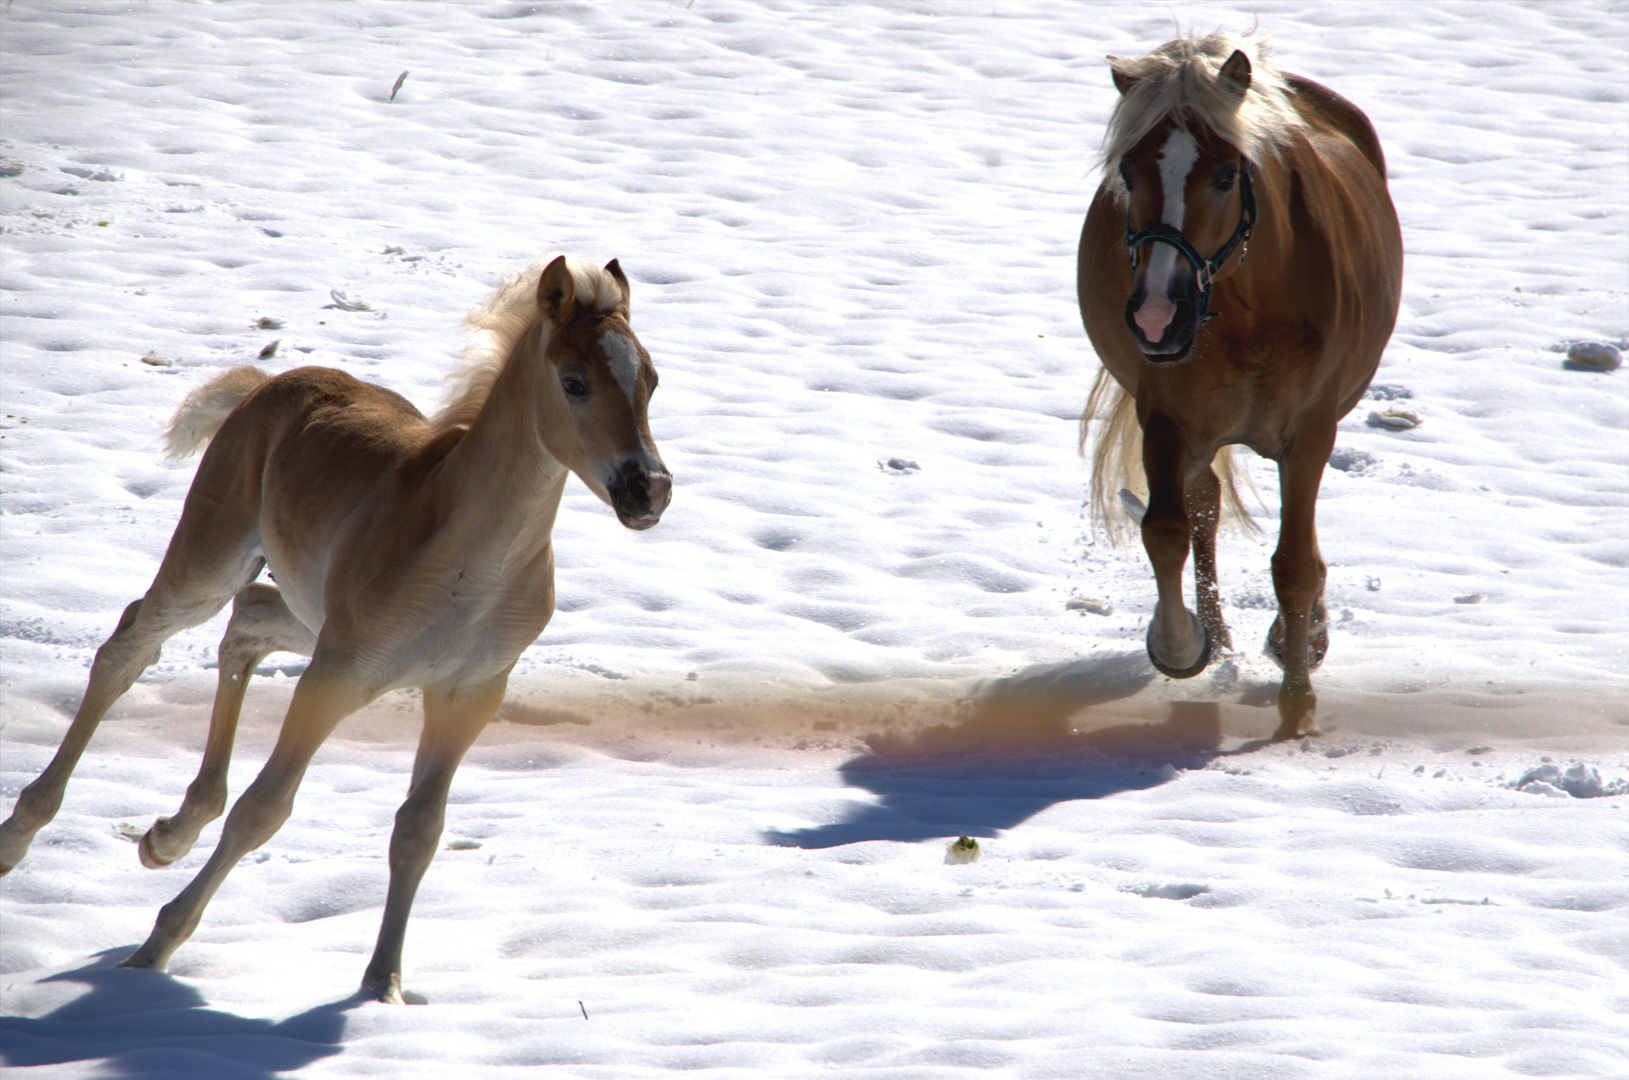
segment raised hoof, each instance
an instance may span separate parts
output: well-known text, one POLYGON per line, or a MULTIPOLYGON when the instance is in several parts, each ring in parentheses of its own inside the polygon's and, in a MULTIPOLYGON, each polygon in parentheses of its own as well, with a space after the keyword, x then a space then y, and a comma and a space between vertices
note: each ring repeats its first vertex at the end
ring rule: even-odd
POLYGON ((1159 672, 1173 679, 1187 679, 1198 675, 1207 667, 1211 658, 1212 641, 1208 630, 1197 616, 1188 611, 1191 622, 1191 632, 1203 637, 1203 644, 1197 660, 1190 666, 1183 668, 1176 668, 1163 663, 1155 654, 1151 639, 1153 628, 1151 623, 1147 645, 1148 656, 1151 662, 1159 672))
MULTIPOLYGON (((1318 669, 1328 651, 1330 639, 1325 609, 1321 601, 1313 609, 1308 640, 1308 672, 1318 669)), ((1263 652, 1282 670, 1284 669, 1283 650, 1283 620, 1281 615, 1276 618, 1269 631, 1263 652)))
POLYGON ((178 855, 164 856, 155 849, 154 834, 159 827, 156 823, 142 838, 138 846, 138 856, 142 865, 149 869, 162 869, 173 863, 178 855))

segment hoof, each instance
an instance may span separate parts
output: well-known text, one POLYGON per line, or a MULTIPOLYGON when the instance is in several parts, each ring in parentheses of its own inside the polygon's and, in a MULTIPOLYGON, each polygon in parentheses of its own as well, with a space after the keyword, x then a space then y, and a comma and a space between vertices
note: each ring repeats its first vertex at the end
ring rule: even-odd
POLYGON ((402 990, 399 975, 392 975, 385 978, 365 978, 360 989, 366 997, 388 1005, 405 1005, 409 1003, 402 990))
POLYGON ((155 850, 154 841, 154 832, 151 828, 142 838, 138 846, 138 856, 142 865, 148 869, 162 869, 175 861, 174 857, 165 857, 155 850))
MULTIPOLYGON (((1315 605, 1311 614, 1308 641, 1308 671, 1316 670, 1320 666, 1328 651, 1330 639, 1325 608, 1321 600, 1315 605)), ((1263 652, 1282 670, 1284 669, 1283 650, 1283 620, 1281 615, 1276 618, 1270 629, 1263 652)))
POLYGON ((1190 611, 1188 614, 1191 624, 1191 632, 1202 639, 1203 643, 1197 660, 1190 666, 1183 668, 1178 668, 1167 665, 1156 656, 1152 641, 1153 626, 1151 622, 1147 643, 1148 656, 1155 668, 1163 674, 1174 679, 1189 679, 1199 674, 1208 666, 1211 656, 1212 643, 1209 632, 1200 619, 1190 611))

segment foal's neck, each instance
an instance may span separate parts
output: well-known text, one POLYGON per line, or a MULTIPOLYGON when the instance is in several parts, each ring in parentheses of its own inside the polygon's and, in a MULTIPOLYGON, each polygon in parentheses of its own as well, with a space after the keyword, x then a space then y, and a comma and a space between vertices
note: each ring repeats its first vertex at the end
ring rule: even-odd
POLYGON ((485 539, 502 545, 519 544, 547 545, 569 470, 545 448, 541 433, 539 408, 548 375, 542 356, 544 327, 534 326, 518 339, 483 406, 460 442, 449 451, 435 477, 441 486, 439 502, 457 509, 485 539))

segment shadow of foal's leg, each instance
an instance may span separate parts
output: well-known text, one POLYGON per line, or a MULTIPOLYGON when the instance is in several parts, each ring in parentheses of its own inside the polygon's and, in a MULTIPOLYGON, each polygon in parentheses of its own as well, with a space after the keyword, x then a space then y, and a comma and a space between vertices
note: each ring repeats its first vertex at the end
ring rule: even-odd
POLYGON ((152 869, 166 866, 185 855, 196 841, 202 828, 224 812, 227 796, 227 777, 238 720, 248 683, 259 663, 271 652, 282 651, 309 656, 315 647, 315 635, 286 608, 276 587, 259 582, 242 590, 235 599, 233 614, 219 646, 218 681, 206 747, 198 775, 187 790, 182 806, 175 815, 158 819, 141 840, 138 851, 142 864, 152 869))
POLYGON ((415 763, 408 797, 397 813, 389 851, 390 879, 384 915, 375 951, 363 978, 362 989, 385 1003, 403 1004, 401 981, 402 954, 406 925, 418 887, 436 851, 444 824, 445 808, 452 777, 467 750, 502 703, 508 675, 456 697, 441 688, 424 689, 425 725, 415 763))

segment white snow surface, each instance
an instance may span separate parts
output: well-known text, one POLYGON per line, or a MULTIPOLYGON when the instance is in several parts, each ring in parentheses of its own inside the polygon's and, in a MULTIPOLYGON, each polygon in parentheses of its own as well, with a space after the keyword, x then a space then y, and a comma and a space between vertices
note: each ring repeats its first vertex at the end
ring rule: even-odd
MULTIPOLYGON (((1621 2, 885 3, 713 0, 585 3, 9 2, 0 13, 0 661, 4 810, 55 751, 97 646, 157 569, 193 469, 161 462, 158 428, 192 386, 281 342, 263 366, 334 365, 435 408, 467 313, 509 271, 554 248, 621 263, 633 282, 633 325, 662 373, 651 425, 676 485, 662 525, 635 535, 574 480, 555 531, 560 612, 517 667, 509 703, 466 760, 407 937, 406 984, 423 1006, 387 1007, 353 995, 383 910, 387 834, 410 769, 418 703, 400 691, 346 722, 315 760, 286 827, 231 875, 167 975, 114 968, 209 853, 218 824, 176 868, 143 871, 126 836, 177 807, 203 742, 220 620, 175 638, 90 745, 58 817, 0 888, 0 1057, 16 1077, 1016 1077, 1465 1077, 1629 1075, 1629 393, 1629 372, 1567 369, 1572 342, 1629 345, 1629 11, 1621 2), (1155 590, 1142 553, 1092 535, 1076 422, 1096 365, 1074 305, 1074 252, 1113 92, 1103 55, 1145 53, 1183 29, 1250 29, 1274 37, 1280 66, 1331 85, 1368 112, 1384 141, 1408 257, 1400 321, 1368 401, 1346 418, 1319 506, 1334 643, 1316 677, 1325 737, 1271 744, 1277 671, 1264 659, 1277 486, 1271 464, 1251 459, 1265 533, 1222 542, 1222 590, 1238 650, 1186 684, 1153 676, 1141 648, 1155 590), (1423 418, 1407 431, 1364 423, 1388 406, 1423 418), (979 862, 946 863, 958 834, 981 840, 979 862)), ((265 756, 302 660, 278 654, 252 686, 231 787, 241 792, 265 756)))

